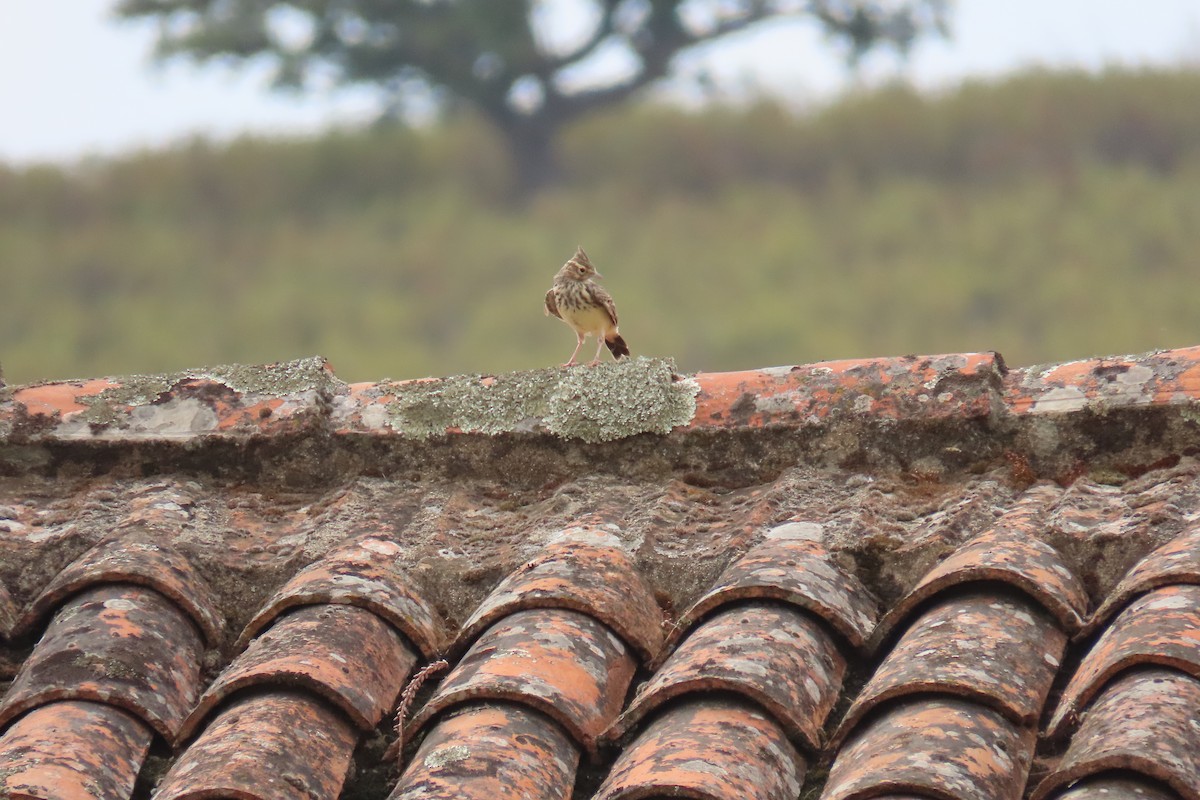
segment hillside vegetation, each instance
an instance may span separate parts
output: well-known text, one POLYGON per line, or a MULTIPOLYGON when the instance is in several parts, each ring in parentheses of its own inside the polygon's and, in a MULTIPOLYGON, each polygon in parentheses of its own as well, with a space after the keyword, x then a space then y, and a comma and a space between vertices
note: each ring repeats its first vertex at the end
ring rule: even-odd
POLYGON ((770 103, 687 112, 644 104, 576 126, 560 143, 563 181, 531 198, 518 198, 500 141, 478 121, 462 115, 432 128, 333 132, 310 139, 244 139, 225 144, 194 141, 161 151, 64 167, 0 168, 0 360, 9 384, 52 378, 171 370, 217 362, 266 362, 320 353, 348 380, 513 370, 559 363, 575 344, 566 326, 542 316, 542 294, 578 242, 587 248, 622 310, 622 331, 636 354, 674 357, 682 370, 724 370, 873 355, 998 350, 1014 365, 1200 343, 1200 72, 1032 73, 927 97, 899 87, 851 96, 817 112, 796 115, 770 103))

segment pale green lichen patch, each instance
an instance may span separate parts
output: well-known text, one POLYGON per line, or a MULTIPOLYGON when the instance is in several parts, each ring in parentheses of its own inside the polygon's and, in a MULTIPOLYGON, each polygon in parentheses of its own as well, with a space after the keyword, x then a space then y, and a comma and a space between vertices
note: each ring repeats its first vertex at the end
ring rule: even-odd
POLYGON ((325 370, 326 360, 319 356, 261 366, 221 365, 170 373, 122 376, 111 379, 118 385, 92 396, 79 396, 78 401, 89 408, 81 414, 81 421, 91 424, 109 424, 124 416, 116 410, 124 407, 145 405, 153 402, 173 387, 187 380, 207 380, 217 382, 244 396, 250 395, 281 397, 330 388, 338 380, 325 370))
POLYGON ((693 380, 677 378, 673 361, 641 357, 593 367, 554 368, 502 375, 486 379, 479 376, 459 376, 429 381, 398 383, 388 387, 396 397, 388 406, 388 426, 401 433, 422 438, 457 429, 466 432, 496 433, 545 430, 565 438, 577 438, 589 442, 609 441, 643 433, 665 433, 690 421, 695 411, 695 397, 700 388, 693 380))

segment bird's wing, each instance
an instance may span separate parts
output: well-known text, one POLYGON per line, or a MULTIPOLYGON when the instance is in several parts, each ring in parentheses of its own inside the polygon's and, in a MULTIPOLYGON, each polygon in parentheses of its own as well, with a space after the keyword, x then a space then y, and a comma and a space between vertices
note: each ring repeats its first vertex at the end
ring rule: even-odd
POLYGON ((606 312, 615 328, 618 323, 618 315, 614 300, 611 296, 602 286, 589 282, 587 286, 588 298, 591 304, 602 307, 606 312))
POLYGON ((552 315, 561 319, 561 316, 558 310, 554 290, 553 288, 548 290, 545 296, 545 311, 546 315, 552 315))

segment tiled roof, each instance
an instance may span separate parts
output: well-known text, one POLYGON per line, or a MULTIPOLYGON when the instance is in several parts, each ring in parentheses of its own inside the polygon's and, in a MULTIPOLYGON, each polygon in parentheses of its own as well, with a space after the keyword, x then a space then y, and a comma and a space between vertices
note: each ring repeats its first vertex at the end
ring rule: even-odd
POLYGON ((1009 371, 994 353, 879 359, 680 377, 670 363, 641 358, 593 368, 346 386, 320 361, 0 388, 0 798, 309 800, 747 798, 1052 800, 1200 798, 1200 348, 1009 371))

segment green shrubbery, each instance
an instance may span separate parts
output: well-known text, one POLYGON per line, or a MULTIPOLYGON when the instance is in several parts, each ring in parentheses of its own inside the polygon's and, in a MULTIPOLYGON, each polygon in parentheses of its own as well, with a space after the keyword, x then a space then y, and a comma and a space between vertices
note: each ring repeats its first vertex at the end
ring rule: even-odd
POLYGON ((1200 73, 1027 74, 927 98, 900 87, 852 96, 813 114, 793 115, 769 103, 693 113, 649 106, 625 109, 578 125, 560 144, 563 179, 532 198, 518 198, 501 143, 476 120, 458 117, 430 130, 383 129, 330 133, 318 138, 192 142, 163 151, 61 168, 0 168, 0 356, 9 383, 43 378, 174 369, 214 362, 261 362, 321 352, 350 380, 525 368, 561 362, 574 343, 566 327, 541 315, 541 299, 553 273, 579 242, 586 246, 622 308, 622 330, 636 353, 675 357, 685 370, 736 369, 841 357, 997 349, 1015 364, 1200 343, 1196 297, 1200 276, 1200 73))

